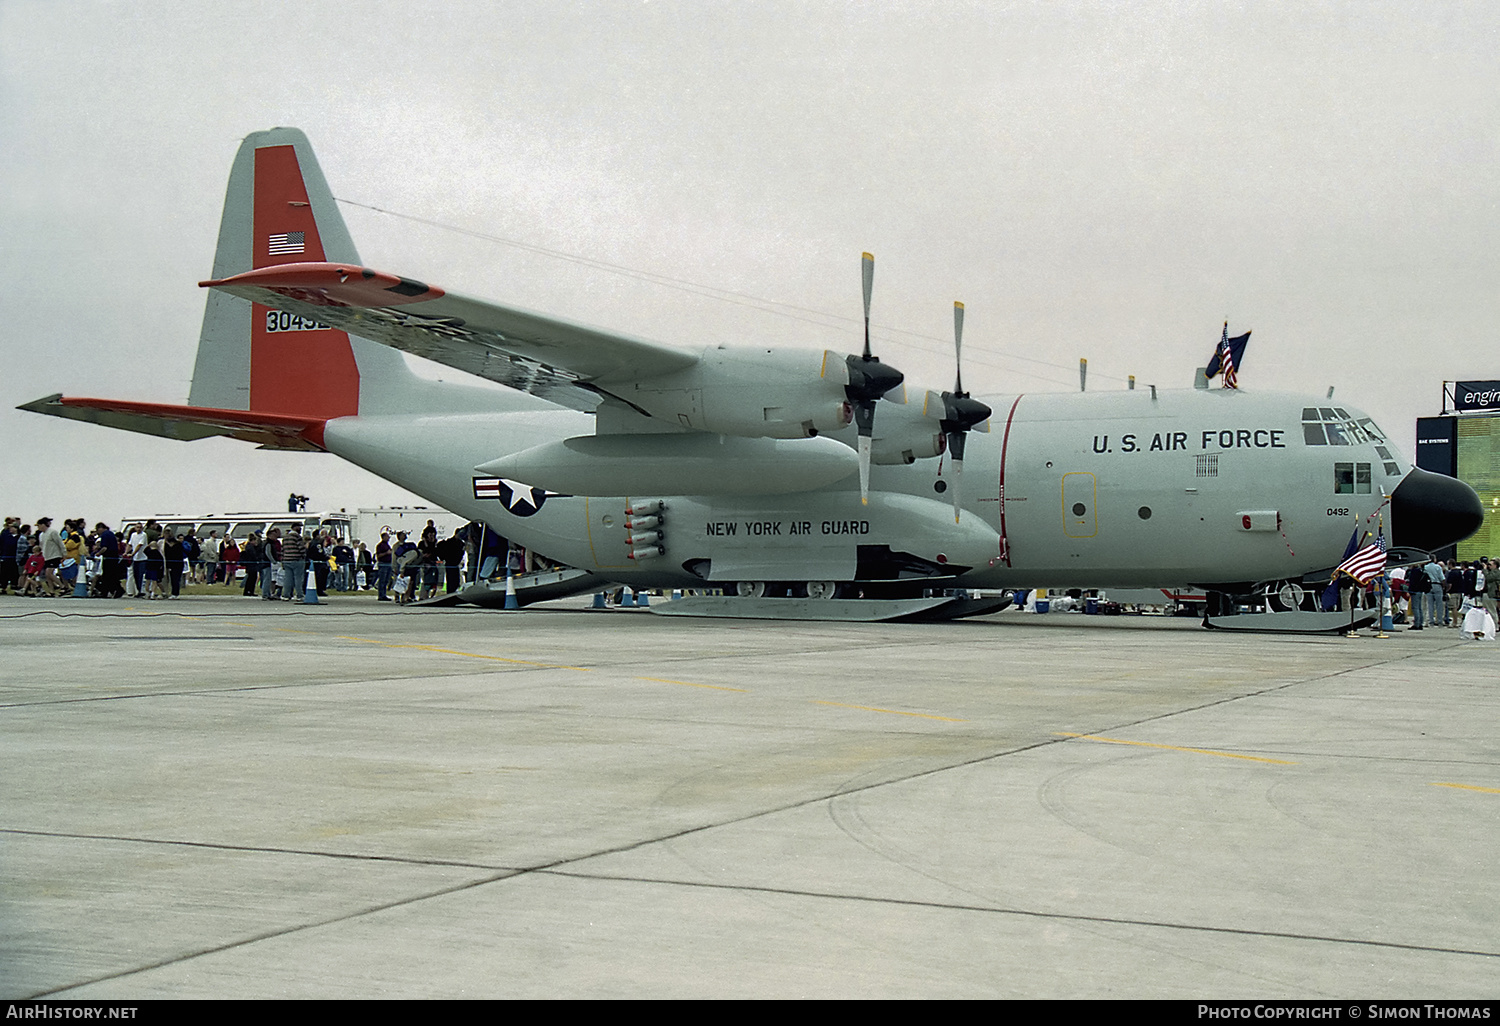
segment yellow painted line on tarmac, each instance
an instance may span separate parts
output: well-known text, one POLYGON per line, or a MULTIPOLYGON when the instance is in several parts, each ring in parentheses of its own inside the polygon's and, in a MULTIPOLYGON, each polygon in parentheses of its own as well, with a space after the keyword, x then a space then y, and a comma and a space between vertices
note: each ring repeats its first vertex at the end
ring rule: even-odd
POLYGON ((1100 736, 1063 732, 1056 732, 1057 736, 1125 745, 1146 747, 1252 761, 1281 765, 1297 765, 1294 761, 1281 760, 1219 751, 1109 738, 1100 736))
POLYGON ((1493 788, 1447 782, 1433 782, 1431 786, 1437 786, 1474 791, 1485 793, 1500 794, 1500 788, 1493 788))
POLYGON ((847 704, 821 700, 817 700, 815 704, 866 711, 929 719, 947 722, 968 722, 967 720, 913 712, 847 704))
POLYGON ((441 648, 435 646, 414 644, 392 644, 387 647, 414 649, 444 654, 449 654, 487 660, 499 661, 545 668, 553 668, 573 670, 580 672, 593 672, 592 668, 587 668, 558 664, 481 654, 441 648))
POLYGON ((749 693, 748 689, 744 689, 706 684, 651 677, 638 676, 634 679, 646 681, 717 690, 744 693, 749 693))
POLYGON ((544 668, 553 668, 573 670, 580 672, 593 672, 592 668, 587 668, 506 657, 441 648, 433 645, 391 643, 373 639, 350 636, 335 636, 337 640, 344 640, 359 643, 371 644, 394 649, 410 649, 494 661, 544 668))

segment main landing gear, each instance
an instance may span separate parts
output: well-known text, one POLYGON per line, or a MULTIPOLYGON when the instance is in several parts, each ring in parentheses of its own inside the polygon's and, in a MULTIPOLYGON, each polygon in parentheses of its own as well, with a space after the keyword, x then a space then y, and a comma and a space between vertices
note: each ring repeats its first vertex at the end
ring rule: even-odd
POLYGON ((809 581, 802 584, 777 582, 770 585, 763 581, 740 581, 734 587, 734 594, 743 598, 765 598, 769 592, 773 597, 805 598, 817 600, 830 600, 838 597, 840 590, 840 583, 832 581, 809 581))

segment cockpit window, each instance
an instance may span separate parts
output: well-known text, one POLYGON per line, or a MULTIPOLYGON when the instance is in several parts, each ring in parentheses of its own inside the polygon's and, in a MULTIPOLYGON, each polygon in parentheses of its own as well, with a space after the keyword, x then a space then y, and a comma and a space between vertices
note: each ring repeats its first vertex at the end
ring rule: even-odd
POLYGON ((1303 408, 1303 425, 1305 445, 1332 445, 1345 446, 1384 442, 1386 437, 1370 418, 1364 417, 1356 419, 1342 408, 1309 408, 1303 408))
POLYGON ((1401 472, 1399 466, 1390 450, 1385 445, 1375 445, 1375 451, 1383 461, 1383 470, 1387 476, 1400 476, 1401 472))

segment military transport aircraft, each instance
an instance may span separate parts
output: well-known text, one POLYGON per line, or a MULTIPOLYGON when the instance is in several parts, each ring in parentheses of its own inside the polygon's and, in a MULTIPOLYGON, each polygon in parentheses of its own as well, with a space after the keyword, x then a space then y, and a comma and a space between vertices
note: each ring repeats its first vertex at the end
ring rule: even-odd
MULTIPOLYGON (((945 588, 1198 585, 1237 595, 1327 571, 1339 561, 1352 530, 1381 513, 1394 545, 1432 549, 1468 536, 1483 520, 1477 495, 1457 480, 1406 467, 1379 426, 1349 403, 1232 389, 967 396, 957 375, 952 391, 907 393, 901 372, 871 355, 868 332, 872 259, 864 257, 866 343, 860 355, 745 345, 685 350, 464 296, 362 264, 305 135, 280 127, 245 139, 231 172, 188 406, 52 396, 20 408, 184 441, 219 434, 281 449, 326 450, 557 561, 636 587, 724 587, 741 595, 898 596, 945 588), (510 387, 426 380, 409 370, 404 351, 510 387)), ((955 346, 961 341, 962 306, 955 304, 955 346)))

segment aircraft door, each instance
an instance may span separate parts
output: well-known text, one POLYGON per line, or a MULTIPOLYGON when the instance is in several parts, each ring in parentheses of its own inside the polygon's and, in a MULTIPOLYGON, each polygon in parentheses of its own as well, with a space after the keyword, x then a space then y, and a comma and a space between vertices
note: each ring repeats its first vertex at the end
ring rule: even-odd
POLYGON ((1097 534, 1096 500, 1097 496, 1097 482, 1094 474, 1089 472, 1075 472, 1063 474, 1062 483, 1061 509, 1064 534, 1071 538, 1094 538, 1097 534))

